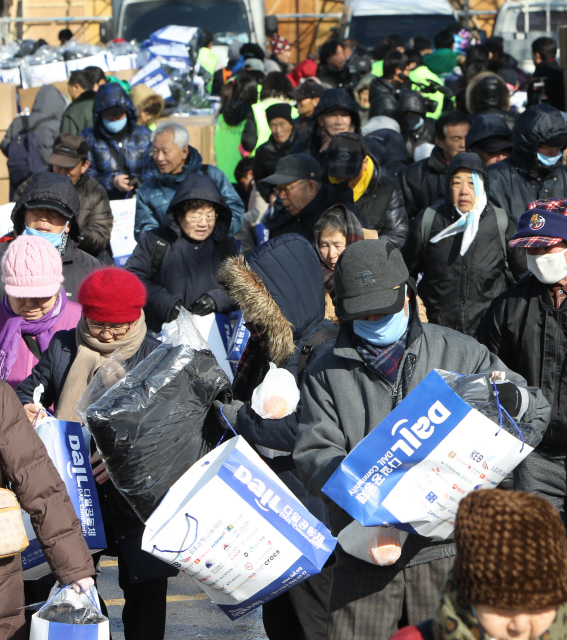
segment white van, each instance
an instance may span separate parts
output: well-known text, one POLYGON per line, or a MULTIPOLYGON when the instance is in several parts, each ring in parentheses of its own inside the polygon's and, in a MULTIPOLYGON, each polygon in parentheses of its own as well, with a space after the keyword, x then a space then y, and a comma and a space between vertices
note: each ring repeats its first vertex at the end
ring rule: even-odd
POLYGON ((346 0, 341 25, 341 34, 343 38, 352 38, 357 40, 360 45, 372 48, 381 40, 392 34, 400 34, 407 44, 412 36, 420 35, 426 37, 433 43, 434 36, 453 22, 457 21, 457 14, 448 0, 428 0, 420 2, 413 0, 346 0))
POLYGON ((558 43, 558 27, 567 24, 567 0, 509 0, 500 7, 492 35, 504 38, 504 48, 506 53, 514 57, 522 68, 529 72, 533 72, 534 66, 532 61, 531 46, 532 42, 542 36, 554 38, 558 43))

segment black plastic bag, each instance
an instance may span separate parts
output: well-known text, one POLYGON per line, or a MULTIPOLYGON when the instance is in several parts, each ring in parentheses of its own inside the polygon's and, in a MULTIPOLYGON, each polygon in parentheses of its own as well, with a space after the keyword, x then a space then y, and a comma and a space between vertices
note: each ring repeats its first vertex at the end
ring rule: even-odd
POLYGON ((231 384, 204 341, 197 349, 187 343, 177 341, 161 345, 86 410, 85 415, 87 427, 93 436, 113 483, 143 521, 147 520, 170 487, 197 461, 215 447, 225 431, 210 410, 213 400, 219 397, 228 402, 231 396, 231 384))

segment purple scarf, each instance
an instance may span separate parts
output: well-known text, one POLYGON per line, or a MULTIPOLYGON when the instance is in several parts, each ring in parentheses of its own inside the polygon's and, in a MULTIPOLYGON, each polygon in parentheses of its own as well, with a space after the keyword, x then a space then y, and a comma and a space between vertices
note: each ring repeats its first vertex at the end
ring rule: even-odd
POLYGON ((35 336, 42 353, 46 350, 54 334, 54 328, 64 311, 67 303, 67 297, 65 291, 61 289, 54 306, 50 311, 38 320, 28 321, 14 313, 11 307, 7 296, 3 296, 1 314, 5 323, 0 330, 0 379, 6 380, 13 366, 17 360, 20 342, 23 334, 35 336))

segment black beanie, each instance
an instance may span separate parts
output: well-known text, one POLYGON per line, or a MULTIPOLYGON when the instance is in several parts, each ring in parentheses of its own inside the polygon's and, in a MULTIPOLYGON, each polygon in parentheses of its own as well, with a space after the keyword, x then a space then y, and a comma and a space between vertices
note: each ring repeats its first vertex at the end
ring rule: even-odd
POLYGON ((266 115, 268 123, 272 120, 276 118, 282 118, 286 120, 291 124, 293 124, 293 119, 291 114, 292 110, 292 106, 288 103, 278 103, 271 106, 266 109, 266 115))

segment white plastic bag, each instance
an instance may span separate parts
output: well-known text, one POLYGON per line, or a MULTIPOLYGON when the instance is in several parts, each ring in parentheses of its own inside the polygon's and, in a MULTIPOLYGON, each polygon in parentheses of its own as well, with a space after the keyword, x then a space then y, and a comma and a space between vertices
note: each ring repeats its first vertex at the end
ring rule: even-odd
POLYGON ((299 402, 300 397, 300 393, 294 378, 292 374, 287 370, 277 368, 275 364, 270 363, 270 368, 263 381, 253 392, 251 404, 253 410, 264 419, 280 419, 289 415, 295 411, 299 402))
POLYGON ((388 566, 393 564, 400 558, 403 545, 407 539, 408 533, 389 527, 364 527, 354 520, 338 534, 338 541, 345 552, 367 562, 381 566, 388 566))

